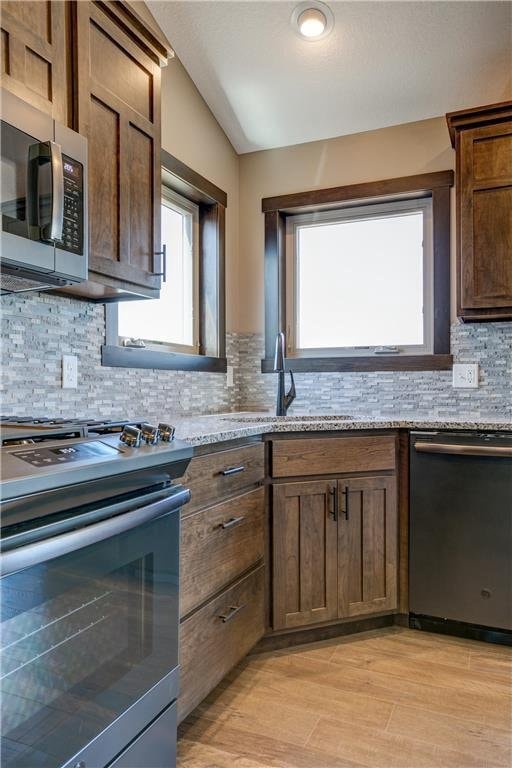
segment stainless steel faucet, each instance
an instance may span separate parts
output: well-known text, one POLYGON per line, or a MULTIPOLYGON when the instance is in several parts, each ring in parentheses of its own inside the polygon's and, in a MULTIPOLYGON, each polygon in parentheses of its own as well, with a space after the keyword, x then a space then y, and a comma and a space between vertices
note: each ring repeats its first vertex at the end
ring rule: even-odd
POLYGON ((276 410, 276 416, 285 416, 289 407, 296 397, 296 390, 292 371, 289 371, 291 379, 291 385, 288 393, 285 393, 285 336, 283 332, 278 332, 276 339, 274 367, 274 371, 278 373, 278 388, 276 410))

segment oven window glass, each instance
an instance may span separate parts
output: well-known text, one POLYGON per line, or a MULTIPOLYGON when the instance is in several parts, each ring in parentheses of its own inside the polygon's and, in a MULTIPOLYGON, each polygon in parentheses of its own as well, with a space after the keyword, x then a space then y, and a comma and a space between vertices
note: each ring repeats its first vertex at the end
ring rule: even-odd
POLYGON ((5 577, 2 581, 2 646, 1 669, 2 720, 2 768, 57 767, 69 760, 177 665, 178 597, 178 515, 171 514, 128 532, 65 556, 5 577))
MULTIPOLYGON (((29 239, 29 232, 27 218, 27 176, 29 152, 29 148, 37 142, 33 137, 14 127, 2 121, 1 126, 1 163, 0 194, 3 231, 29 239)), ((41 224, 49 222, 51 217, 51 173, 50 164, 46 163, 39 168, 38 190, 34 190, 34 194, 38 194, 39 200, 39 220, 41 224)))

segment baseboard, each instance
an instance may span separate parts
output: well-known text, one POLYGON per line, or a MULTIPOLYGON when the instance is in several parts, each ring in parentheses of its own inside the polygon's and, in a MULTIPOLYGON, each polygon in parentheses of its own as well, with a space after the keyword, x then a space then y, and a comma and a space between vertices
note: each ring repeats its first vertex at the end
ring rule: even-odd
POLYGON ((295 646, 342 636, 349 635, 394 625, 395 616, 391 614, 342 621, 339 623, 302 629, 264 636, 252 650, 251 655, 295 646))

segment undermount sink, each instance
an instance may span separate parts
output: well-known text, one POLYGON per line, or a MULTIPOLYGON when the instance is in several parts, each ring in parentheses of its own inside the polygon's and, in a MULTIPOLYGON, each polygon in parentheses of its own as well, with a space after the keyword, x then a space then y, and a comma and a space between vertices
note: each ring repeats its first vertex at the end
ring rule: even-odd
POLYGON ((336 421, 345 420, 350 420, 352 417, 348 415, 325 414, 319 415, 288 415, 284 416, 266 415, 238 415, 234 414, 224 418, 230 421, 235 421, 243 423, 259 423, 292 422, 336 421))

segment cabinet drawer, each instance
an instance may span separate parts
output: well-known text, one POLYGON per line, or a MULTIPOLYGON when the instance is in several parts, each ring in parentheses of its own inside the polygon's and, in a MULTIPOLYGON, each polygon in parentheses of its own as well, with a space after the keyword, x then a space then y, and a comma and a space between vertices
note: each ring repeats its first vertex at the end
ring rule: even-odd
POLYGON ((263 487, 255 490, 189 516, 182 521, 181 540, 180 613, 184 616, 258 562, 264 556, 264 525, 265 493, 263 487))
POLYGON ((178 701, 179 721, 189 714, 237 663, 243 658, 262 636, 264 632, 264 566, 260 567, 199 610, 181 624, 180 640, 181 691, 178 701))
POLYGON ((196 510, 214 503, 234 493, 239 490, 263 481, 264 477, 264 447, 263 442, 239 448, 231 449, 193 458, 189 465, 187 472, 181 482, 191 490, 192 496, 190 503, 183 509, 186 516, 196 510))
POLYGON ((272 476, 277 477, 306 476, 328 474, 385 470, 393 470, 395 466, 395 436, 358 436, 350 437, 277 440, 272 441, 272 476))

